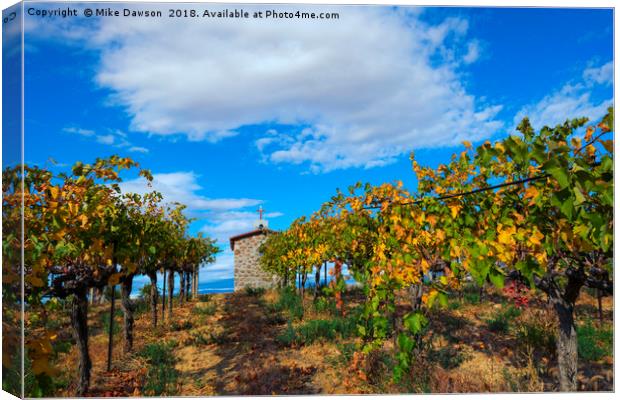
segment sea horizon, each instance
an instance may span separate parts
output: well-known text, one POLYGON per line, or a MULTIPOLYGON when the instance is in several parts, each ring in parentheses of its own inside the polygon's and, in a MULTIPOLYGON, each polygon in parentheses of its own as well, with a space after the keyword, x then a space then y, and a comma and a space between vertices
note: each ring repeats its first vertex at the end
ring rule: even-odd
MULTIPOLYGON (((227 293, 234 293, 234 278, 227 278, 211 281, 203 282, 199 282, 198 289, 198 294, 227 293)), ((150 281, 142 280, 135 283, 131 294, 131 298, 135 298, 139 297, 142 287, 150 283, 150 281)), ((314 277, 309 276, 306 282, 306 287, 314 287, 314 277)), ((175 277, 175 282, 174 293, 176 296, 179 292, 179 286, 178 277, 175 277)), ((355 285, 355 280, 348 276, 345 280, 347 285, 355 285)), ((161 279, 158 279, 158 284, 157 284, 159 292, 161 293, 163 289, 163 283, 161 279)), ((331 282, 334 278, 332 276, 328 276, 327 282, 331 282)), ((321 281, 322 285, 325 281, 322 276, 321 281)), ((298 283, 296 278, 296 287, 298 287, 298 283)))

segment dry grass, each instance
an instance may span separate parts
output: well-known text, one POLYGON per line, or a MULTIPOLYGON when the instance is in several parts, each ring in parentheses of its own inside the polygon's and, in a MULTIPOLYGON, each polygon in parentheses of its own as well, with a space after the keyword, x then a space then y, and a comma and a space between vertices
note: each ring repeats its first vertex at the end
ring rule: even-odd
MULTIPOLYGON (((266 305, 277 301, 277 292, 269 291, 260 297, 237 294, 212 295, 208 302, 192 302, 175 307, 173 320, 160 323, 154 330, 148 312, 137 316, 135 327, 135 350, 133 354, 122 354, 122 334, 116 334, 112 372, 106 372, 107 338, 101 325, 101 314, 109 312, 104 305, 90 310, 90 350, 93 363, 91 396, 140 396, 147 372, 145 361, 136 355, 146 343, 175 341, 174 354, 179 375, 177 393, 182 396, 234 395, 245 394, 336 394, 426 392, 442 393, 533 392, 557 390, 557 371, 553 348, 544 348, 534 337, 532 344, 524 340, 519 327, 529 326, 553 333, 555 328, 553 314, 545 308, 544 299, 533 299, 533 305, 510 323, 510 329, 504 333, 490 332, 485 321, 506 307, 491 302, 497 294, 490 291, 481 304, 460 303, 456 308, 436 310, 431 317, 433 329, 425 339, 430 345, 429 353, 419 359, 409 380, 405 383, 395 384, 390 377, 389 359, 395 352, 392 339, 387 341, 382 349, 370 356, 344 354, 343 347, 356 339, 323 340, 304 346, 284 346, 275 339, 285 331, 287 324, 282 318, 276 318, 266 305), (215 313, 208 315, 191 311, 195 307, 203 307, 207 304, 215 305, 215 313), (362 369, 352 368, 356 361, 362 369)), ((613 390, 613 359, 608 358, 580 366, 579 380, 582 390, 613 390)), ((76 349, 68 353, 60 356, 57 365, 62 370, 61 378, 71 382, 67 389, 57 392, 58 397, 74 395, 77 360, 76 349)), ((596 299, 583 294, 577 309, 579 318, 596 318, 596 299)), ((331 318, 329 311, 316 311, 309 296, 305 301, 306 311, 303 321, 295 321, 295 327, 309 320, 331 318)), ((604 301, 605 316, 610 318, 613 300, 606 297, 604 301)), ((351 295, 347 304, 350 308, 359 300, 351 295)))

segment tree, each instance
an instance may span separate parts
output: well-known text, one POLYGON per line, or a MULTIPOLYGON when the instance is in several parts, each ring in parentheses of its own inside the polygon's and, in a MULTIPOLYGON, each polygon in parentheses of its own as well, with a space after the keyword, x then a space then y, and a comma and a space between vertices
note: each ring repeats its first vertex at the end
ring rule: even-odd
MULTIPOLYGON (((571 120, 554 128, 544 127, 536 134, 526 118, 519 126, 520 136, 510 136, 493 144, 487 141, 475 149, 466 141, 466 150, 436 168, 422 167, 412 158, 412 164, 419 184, 414 195, 406 191, 400 182, 376 186, 355 184, 346 195, 340 192, 308 219, 300 218, 285 231, 267 240, 261 250, 263 268, 285 275, 292 271, 307 271, 308 267, 327 260, 334 261, 336 274, 343 263, 347 264, 358 282, 363 284, 366 298, 358 330, 364 341, 363 352, 376 350, 390 336, 394 337, 399 350, 395 377, 400 378, 412 364, 430 308, 437 302, 446 305, 448 291, 459 286, 470 275, 482 286, 486 281, 503 288, 505 278, 517 279, 547 294, 559 320, 558 355, 561 390, 576 390, 577 348, 574 307, 582 287, 587 286, 605 294, 612 294, 613 202, 613 139, 603 140, 613 125, 613 112, 611 108, 597 127, 588 127, 582 140, 577 133, 588 122, 584 119, 571 120), (411 299, 411 311, 401 316, 395 314, 395 298, 406 288, 411 299), (437 280, 433 276, 435 271, 443 272, 437 280)), ((332 290, 339 303, 342 291, 332 290)))
POLYGON ((497 250, 507 253, 513 259, 507 265, 510 275, 523 281, 547 294, 559 320, 558 357, 561 390, 577 390, 577 337, 574 319, 574 307, 582 287, 587 286, 612 294, 613 220, 613 139, 603 141, 602 137, 610 133, 613 126, 613 110, 611 109, 598 125, 598 130, 592 126, 587 128, 582 140, 575 132, 586 124, 587 119, 575 119, 553 128, 543 127, 537 135, 526 118, 518 127, 522 137, 509 137, 492 149, 481 150, 477 160, 480 166, 489 168, 500 178, 531 180, 519 190, 508 190, 502 198, 504 219, 498 224, 497 250), (509 207, 518 211, 507 218, 509 207))
MULTIPOLYGON (((110 230, 110 215, 115 212, 118 175, 118 171, 138 166, 130 159, 113 156, 106 159, 97 159, 94 164, 75 163, 70 174, 59 174, 55 177, 51 172, 25 166, 24 189, 25 206, 24 213, 25 230, 29 235, 25 242, 26 262, 26 289, 30 306, 35 308, 41 304, 41 297, 48 296, 71 299, 71 320, 74 336, 80 353, 78 395, 83 395, 89 387, 91 363, 88 352, 87 295, 89 287, 104 287, 117 270, 114 255, 114 243, 106 243, 104 239, 110 230)), ((48 353, 39 351, 42 342, 33 335, 31 341, 33 364, 37 366, 34 373, 48 373, 48 353)), ((145 171, 140 171, 144 176, 149 174, 145 171)))
MULTIPOLYGON (((156 268, 158 262, 156 258, 157 250, 155 241, 161 237, 158 229, 162 227, 159 221, 163 214, 159 204, 162 199, 161 194, 154 192, 143 194, 127 193, 118 199, 117 213, 114 217, 116 222, 114 228, 110 233, 110 240, 116 243, 116 258, 121 266, 120 276, 121 290, 121 301, 124 317, 124 353, 132 352, 133 344, 134 305, 130 297, 132 290, 134 277, 138 274, 155 274, 156 268)), ((151 293, 155 298, 151 303, 156 305, 156 274, 154 283, 151 276, 155 294, 151 293)))

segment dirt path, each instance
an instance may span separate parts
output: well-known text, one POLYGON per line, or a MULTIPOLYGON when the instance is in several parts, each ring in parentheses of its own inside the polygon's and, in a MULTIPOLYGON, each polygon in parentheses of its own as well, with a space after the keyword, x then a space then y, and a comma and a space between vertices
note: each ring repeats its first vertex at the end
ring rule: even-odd
MULTIPOLYGON (((174 342, 175 369, 179 372, 175 396, 236 395, 400 393, 404 389, 385 381, 369 386, 363 377, 361 381, 350 368, 350 359, 344 359, 346 343, 340 340, 320 340, 301 346, 286 347, 276 339, 287 330, 287 320, 268 305, 276 301, 277 294, 268 292, 263 296, 253 296, 243 293, 213 295, 206 301, 197 301, 175 306, 172 320, 160 321, 156 329, 151 326, 150 313, 144 312, 137 317, 135 327, 135 350, 130 354, 123 354, 121 332, 116 333, 112 371, 106 372, 107 338, 101 323, 108 314, 107 306, 95 307, 90 314, 90 351, 93 364, 90 397, 124 397, 144 395, 148 366, 139 354, 145 345, 152 343, 174 342)), ((425 370, 419 373, 433 373, 433 392, 494 392, 511 390, 556 391, 553 349, 535 356, 536 365, 524 364, 523 350, 513 332, 490 332, 487 321, 505 307, 497 303, 462 304, 454 309, 438 309, 433 315, 433 330, 429 342, 433 345, 434 364, 420 364, 425 370)), ((598 362, 581 363, 579 379, 582 390, 611 390, 613 386, 613 357, 606 356, 598 362)), ((69 382, 67 387, 57 392, 57 396, 74 396, 78 352, 73 348, 58 359, 57 367, 62 371, 57 380, 69 382)), ((524 310, 529 316, 521 321, 553 321, 542 304, 533 304, 533 310, 524 310)), ((579 305, 577 313, 582 320, 596 315, 595 299, 585 298, 579 305)), ((612 299, 604 299, 605 323, 612 320, 612 299)), ((297 325, 326 316, 316 314, 308 306, 304 320, 297 325)), ((63 317, 63 336, 69 335, 68 317, 63 317)), ((122 323, 120 315, 116 320, 120 329, 122 323)))
POLYGON ((179 359, 176 367, 181 373, 181 385, 185 395, 204 395, 261 394, 285 394, 316 393, 320 391, 314 388, 312 380, 317 368, 306 360, 292 358, 289 349, 282 349, 275 339, 284 328, 281 320, 271 318, 267 315, 258 298, 250 296, 226 296, 217 304, 218 309, 203 328, 216 337, 217 344, 183 346, 176 354, 179 359))
MULTIPOLYGON (((172 321, 160 320, 157 328, 152 328, 149 312, 138 314, 135 323, 134 351, 130 354, 123 354, 121 332, 116 333, 111 372, 106 372, 108 336, 102 329, 103 314, 107 316, 107 306, 94 308, 90 314, 90 353, 93 366, 90 390, 86 396, 103 397, 125 397, 142 395, 141 390, 145 383, 148 368, 143 359, 137 356, 145 344, 173 341, 177 343, 173 353, 177 360, 175 367, 179 374, 176 394, 186 396, 230 395, 247 394, 290 394, 345 393, 349 390, 343 387, 339 373, 332 368, 326 368, 326 359, 340 355, 334 344, 318 343, 301 347, 287 347, 277 342, 277 337, 287 328, 285 318, 269 312, 264 298, 237 293, 212 296, 208 302, 191 302, 175 307, 172 321), (208 314, 200 311, 206 308, 213 308, 208 314)), ((69 366, 61 371, 61 378, 69 382, 68 386, 58 391, 57 396, 72 396, 75 392, 75 378, 77 365, 77 352, 74 348, 68 353, 61 356, 58 365, 69 366)), ((122 320, 120 316, 115 319, 119 329, 122 325, 122 320)))

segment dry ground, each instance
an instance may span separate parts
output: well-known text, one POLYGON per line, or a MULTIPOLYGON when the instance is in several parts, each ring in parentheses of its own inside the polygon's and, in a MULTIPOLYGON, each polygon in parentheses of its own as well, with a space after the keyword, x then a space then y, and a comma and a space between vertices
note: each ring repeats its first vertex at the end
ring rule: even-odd
MULTIPOLYGON (((487 294, 484 301, 478 304, 459 302, 457 306, 437 311, 432 317, 433 330, 426 337, 436 358, 421 360, 410 383, 395 385, 389 380, 386 365, 379 363, 374 376, 353 373, 351 354, 344 354, 344 344, 352 343, 355 339, 338 339, 301 346, 285 346, 276 339, 287 329, 286 319, 264 306, 277 300, 277 293, 268 292, 261 296, 252 296, 244 293, 213 295, 205 302, 193 302, 175 306, 173 320, 160 321, 157 328, 152 328, 149 311, 137 316, 135 327, 135 350, 133 354, 122 354, 122 333, 116 333, 111 373, 106 371, 107 337, 102 326, 102 313, 108 313, 105 306, 94 307, 90 313, 90 352, 93 363, 90 396, 142 396, 147 370, 144 360, 135 354, 147 343, 173 341, 177 343, 174 353, 179 376, 176 391, 177 395, 194 396, 249 394, 312 394, 393 393, 406 391, 457 392, 556 391, 557 371, 552 353, 524 347, 512 331, 503 333, 491 332, 487 325, 488 319, 502 307, 494 294, 487 294), (216 307, 212 315, 198 313, 196 308, 216 307), (205 342, 196 338, 212 338, 205 342)), ((606 357, 600 361, 580 364, 580 390, 613 390, 613 357, 606 357)), ((60 355, 56 366, 62 371, 57 379, 68 381, 66 388, 58 391, 57 396, 74 395, 77 360, 76 350, 72 348, 69 352, 60 355)), ((533 303, 518 319, 554 320, 543 302, 533 303)), ((580 320, 596 317, 596 300, 584 295, 577 310, 580 320)), ((613 299, 607 297, 604 302, 606 324, 611 324, 613 299)), ((304 316, 304 321, 325 316, 311 311, 304 316)), ((390 353, 392 344, 388 341, 377 357, 390 353)), ((71 334, 66 325, 60 339, 67 339, 71 334)), ((354 306, 355 300, 349 295, 348 306, 354 306)), ((311 300, 306 299, 307 309, 312 310, 311 300)), ((122 317, 117 317, 117 324, 121 324, 122 317)))

